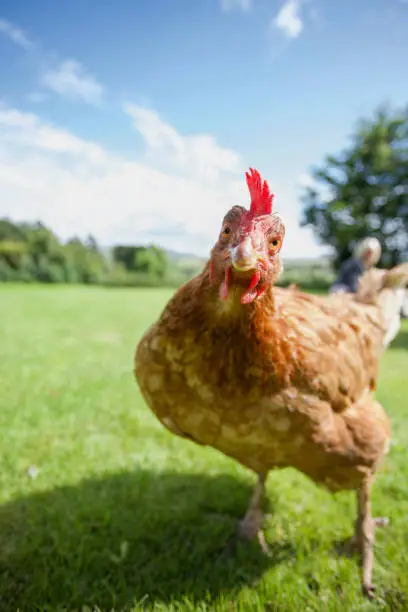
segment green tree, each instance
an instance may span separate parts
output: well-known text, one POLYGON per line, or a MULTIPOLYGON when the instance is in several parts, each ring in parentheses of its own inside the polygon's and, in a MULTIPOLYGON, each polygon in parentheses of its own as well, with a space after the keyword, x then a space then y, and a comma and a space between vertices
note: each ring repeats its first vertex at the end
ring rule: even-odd
POLYGON ((382 265, 391 266, 408 257, 408 108, 403 110, 392 110, 382 108, 377 111, 372 119, 360 121, 353 136, 351 145, 339 154, 327 157, 323 166, 313 169, 314 186, 307 188, 302 199, 305 207, 302 225, 311 225, 320 242, 334 248, 336 268, 349 257, 356 242, 367 236, 376 236, 383 246, 382 265))
POLYGON ((135 264, 134 268, 136 272, 140 272, 157 279, 164 279, 167 275, 169 264, 167 252, 153 245, 148 247, 137 247, 135 253, 135 264))
POLYGON ((27 238, 26 226, 23 224, 16 224, 6 218, 2 218, 4 219, 0 219, 0 241, 8 241, 25 242, 27 238))
POLYGON ((129 271, 135 271, 136 254, 137 246, 128 245, 119 245, 114 247, 112 253, 114 262, 118 263, 124 266, 125 269, 129 271))
POLYGON ((115 286, 178 286, 186 280, 184 272, 171 260, 165 250, 155 246, 115 246, 110 254, 107 250, 100 249, 94 237, 90 235, 83 240, 75 236, 63 244, 56 234, 41 223, 14 223, 6 219, 0 219, 0 282, 84 283, 89 284, 106 284, 115 286))
POLYGON ((144 275, 151 279, 162 280, 166 278, 168 274, 170 266, 169 257, 165 250, 154 245, 148 246, 121 246, 114 247, 113 254, 114 260, 122 265, 130 272, 134 272, 140 275, 144 275))
POLYGON ((83 242, 77 238, 71 239, 67 244, 63 244, 55 234, 41 223, 14 223, 6 219, 0 219, 0 281, 19 281, 30 282, 37 281, 51 283, 79 282, 84 283, 100 283, 105 280, 108 269, 108 263, 99 249, 95 239, 91 235, 83 242))
POLYGON ((99 283, 103 281, 107 272, 107 263, 99 251, 96 242, 93 238, 88 238, 84 243, 78 238, 73 238, 66 244, 64 249, 67 260, 66 269, 67 282, 79 282, 89 284, 99 283))

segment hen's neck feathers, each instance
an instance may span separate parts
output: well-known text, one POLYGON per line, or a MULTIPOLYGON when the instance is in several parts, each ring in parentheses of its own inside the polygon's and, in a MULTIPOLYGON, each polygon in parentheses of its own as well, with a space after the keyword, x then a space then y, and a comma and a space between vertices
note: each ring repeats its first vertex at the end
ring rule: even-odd
POLYGON ((231 288, 228 299, 224 301, 219 298, 219 284, 211 282, 209 276, 209 266, 207 265, 197 279, 198 283, 197 291, 190 296, 194 305, 191 312, 192 319, 191 323, 231 336, 235 336, 237 344, 244 343, 259 355, 263 369, 270 374, 273 373, 277 383, 285 385, 295 382, 301 369, 300 364, 302 357, 297 331, 280 311, 275 299, 273 284, 269 286, 264 294, 249 304, 242 305, 240 301, 242 290, 231 288))

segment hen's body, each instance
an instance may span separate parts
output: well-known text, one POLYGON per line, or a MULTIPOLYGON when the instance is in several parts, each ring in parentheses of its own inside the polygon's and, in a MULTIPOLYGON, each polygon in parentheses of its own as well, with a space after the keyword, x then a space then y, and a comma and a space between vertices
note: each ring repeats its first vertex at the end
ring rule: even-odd
POLYGON ((148 332, 138 346, 135 372, 145 398, 161 422, 173 432, 217 449, 258 473, 265 473, 273 468, 292 466, 333 490, 358 488, 365 476, 374 471, 388 447, 391 426, 383 409, 372 397, 385 331, 380 310, 376 307, 358 304, 352 298, 340 297, 323 298, 275 287, 262 299, 243 308, 233 292, 227 302, 220 302, 210 284, 206 269, 202 275, 192 280, 173 297, 160 319, 148 332))
POLYGON ((332 491, 354 488, 357 492, 358 511, 354 541, 363 556, 363 590, 372 597, 373 540, 376 520, 371 517, 370 490, 373 475, 390 445, 390 423, 382 407, 373 398, 380 354, 398 329, 400 308, 394 288, 408 279, 406 268, 375 272, 362 280, 357 298, 346 295, 325 298, 277 288, 275 283, 281 271, 279 253, 285 233, 283 221, 272 210, 272 195, 257 171, 250 169, 246 176, 251 198, 250 210, 234 205, 224 217, 218 239, 211 252, 210 261, 201 274, 181 288, 170 301, 159 320, 146 334, 138 346, 135 362, 135 374, 147 403, 163 424, 175 434, 215 448, 257 473, 258 483, 246 514, 240 525, 240 534, 246 537, 262 536, 260 501, 268 471, 289 466, 296 468, 332 491))

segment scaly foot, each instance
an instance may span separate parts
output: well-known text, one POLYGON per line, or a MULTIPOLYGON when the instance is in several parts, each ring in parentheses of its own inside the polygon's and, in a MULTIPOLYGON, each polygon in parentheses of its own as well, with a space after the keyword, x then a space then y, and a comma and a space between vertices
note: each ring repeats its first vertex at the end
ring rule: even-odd
MULTIPOLYGON (((343 552, 349 554, 362 554, 363 548, 363 535, 357 522, 355 529, 355 534, 345 543, 341 550, 343 552)), ((376 517, 372 519, 373 528, 386 528, 389 524, 389 519, 386 517, 376 517)))
POLYGON ((262 527, 263 520, 264 516, 262 512, 259 508, 252 508, 238 524, 238 536, 241 538, 252 541, 257 539, 263 552, 267 555, 269 555, 270 551, 266 542, 262 527))
POLYGON ((361 487, 357 492, 357 502, 358 508, 354 539, 355 545, 359 551, 361 556, 362 572, 362 582, 361 580, 363 594, 373 600, 375 596, 375 587, 372 581, 372 577, 374 561, 374 553, 375 531, 376 527, 384 527, 388 524, 388 520, 384 518, 372 518, 370 501, 371 493, 372 477, 368 476, 363 482, 361 487))
POLYGON ((242 538, 249 540, 257 539, 263 552, 268 555, 270 554, 262 529, 262 526, 264 515, 261 509, 261 504, 265 486, 266 474, 258 474, 258 480, 252 498, 245 516, 238 524, 238 535, 242 538))
POLYGON ((376 586, 372 583, 372 571, 374 555, 373 549, 375 541, 375 531, 376 527, 382 528, 388 526, 389 522, 388 518, 384 517, 380 517, 376 518, 373 518, 365 523, 356 525, 355 544, 358 551, 361 555, 363 579, 362 580, 362 586, 363 594, 373 601, 375 597, 376 586))

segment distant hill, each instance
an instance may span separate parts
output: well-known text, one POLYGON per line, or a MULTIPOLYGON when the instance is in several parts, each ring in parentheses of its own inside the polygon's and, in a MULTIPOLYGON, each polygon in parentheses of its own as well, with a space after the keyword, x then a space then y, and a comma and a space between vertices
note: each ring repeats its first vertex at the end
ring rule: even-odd
POLYGON ((283 260, 285 267, 298 268, 312 267, 331 268, 331 261, 330 257, 326 257, 308 258, 304 257, 300 258, 283 258, 283 260))
MULTIPOLYGON (((325 257, 311 258, 303 257, 301 258, 283 258, 284 265, 291 268, 318 267, 327 268, 331 266, 331 261, 329 257, 325 257)), ((178 263, 185 263, 183 262, 196 263, 202 265, 207 261, 207 258, 202 257, 189 253, 178 252, 174 250, 167 250, 166 251, 171 259, 172 259, 178 263)))
MULTIPOLYGON (((172 249, 165 249, 168 255, 175 263, 179 267, 184 270, 192 270, 194 274, 200 270, 205 264, 207 260, 207 257, 201 257, 192 253, 189 253, 172 249)), ((331 268, 331 261, 330 257, 307 258, 308 257, 292 258, 287 258, 283 257, 283 262, 286 269, 301 268, 321 268, 326 269, 331 268)), ((109 258, 111 253, 112 247, 101 247, 101 251, 109 258)))
POLYGON ((206 262, 206 258, 200 257, 196 255, 189 253, 178 252, 174 250, 170 249, 165 249, 170 259, 174 262, 176 266, 181 272, 185 277, 190 278, 194 276, 199 273, 202 269, 206 262))
MULTIPOLYGON (((305 267, 316 266, 325 268, 331 266, 331 261, 329 257, 325 257, 311 258, 304 257, 300 258, 283 258, 285 265, 292 267, 305 267)), ((170 258, 178 262, 184 262, 184 261, 200 263, 202 266, 207 260, 207 258, 198 256, 190 253, 179 252, 171 249, 165 249, 170 258)))
MULTIPOLYGON (((284 271, 280 281, 284 284, 296 283, 300 286, 313 285, 329 286, 334 278, 330 258, 328 257, 309 258, 305 257, 297 258, 283 258, 283 263, 284 271)), ((165 249, 168 256, 174 265, 173 270, 173 274, 179 274, 181 279, 187 280, 195 276, 201 272, 208 258, 198 256, 194 254, 173 249, 165 249)), ((111 248, 101 248, 107 258, 111 259, 111 248)))
POLYGON ((205 257, 201 257, 191 253, 180 252, 172 249, 165 249, 169 257, 174 260, 179 261, 181 260, 196 261, 203 263, 207 260, 205 257))

